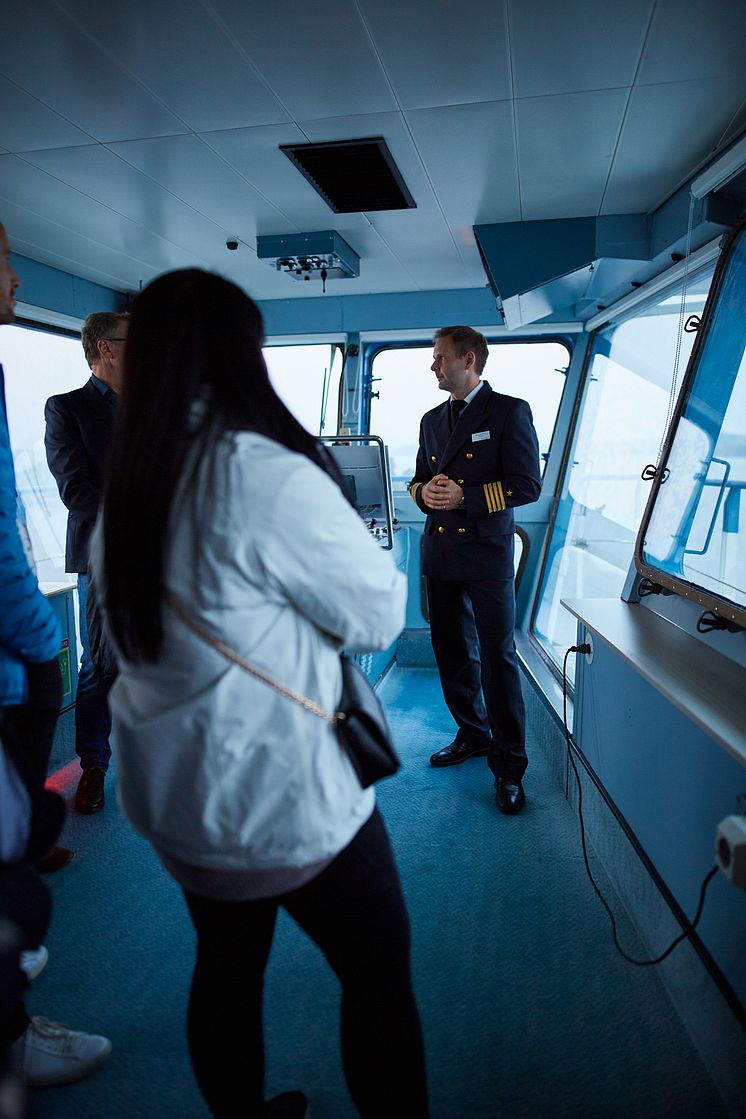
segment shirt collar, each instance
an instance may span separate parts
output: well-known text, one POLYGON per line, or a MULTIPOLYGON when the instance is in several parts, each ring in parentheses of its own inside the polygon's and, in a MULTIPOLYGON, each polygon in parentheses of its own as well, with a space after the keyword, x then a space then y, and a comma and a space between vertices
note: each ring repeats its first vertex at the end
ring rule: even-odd
MULTIPOLYGON (((475 397, 482 387, 484 381, 480 380, 476 386, 464 399, 464 403, 467 405, 472 402, 475 397)), ((451 397, 451 402, 455 398, 451 397)))
POLYGON ((91 380, 97 390, 104 396, 115 391, 111 387, 91 373, 91 380))

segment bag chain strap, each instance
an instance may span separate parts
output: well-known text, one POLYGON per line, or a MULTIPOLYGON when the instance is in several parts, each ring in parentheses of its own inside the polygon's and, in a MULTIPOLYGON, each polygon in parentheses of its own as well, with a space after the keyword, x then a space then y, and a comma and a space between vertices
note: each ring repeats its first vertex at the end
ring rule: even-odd
POLYGON ((345 712, 330 713, 310 699, 284 686, 243 658, 229 646, 203 629, 183 606, 171 593, 167 592, 165 596, 166 602, 181 620, 195 635, 229 661, 274 689, 280 694, 303 707, 308 712, 327 721, 334 726, 346 718, 345 712))

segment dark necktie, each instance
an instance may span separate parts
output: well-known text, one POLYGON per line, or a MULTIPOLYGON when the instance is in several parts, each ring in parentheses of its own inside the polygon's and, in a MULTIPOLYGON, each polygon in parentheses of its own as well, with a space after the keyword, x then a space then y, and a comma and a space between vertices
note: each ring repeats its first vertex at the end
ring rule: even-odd
POLYGON ((451 400, 450 405, 450 423, 451 431, 453 431, 461 414, 466 406, 466 401, 462 400, 451 400))

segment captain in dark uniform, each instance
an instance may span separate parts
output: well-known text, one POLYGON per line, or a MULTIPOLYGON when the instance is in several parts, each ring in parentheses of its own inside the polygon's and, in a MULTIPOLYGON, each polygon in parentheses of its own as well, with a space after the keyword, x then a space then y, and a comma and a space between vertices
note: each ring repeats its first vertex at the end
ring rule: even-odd
POLYGON ((454 765, 474 756, 486 756, 495 781, 497 807, 506 814, 517 814, 526 802, 522 782, 527 763, 525 744, 525 714, 514 642, 515 603, 514 582, 514 507, 537 501, 541 487, 538 444, 528 403, 496 392, 481 377, 489 352, 484 336, 466 326, 450 326, 436 331, 432 368, 440 387, 451 399, 426 413, 421 421, 416 470, 409 493, 426 516, 423 568, 427 583, 432 642, 445 699, 458 727, 456 739, 429 759, 433 766, 454 765))

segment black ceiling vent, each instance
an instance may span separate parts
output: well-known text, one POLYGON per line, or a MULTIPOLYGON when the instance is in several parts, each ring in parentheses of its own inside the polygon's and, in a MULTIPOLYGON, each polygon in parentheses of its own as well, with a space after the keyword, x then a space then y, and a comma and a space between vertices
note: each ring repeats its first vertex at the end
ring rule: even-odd
POLYGON ((407 188, 384 139, 380 137, 298 145, 281 145, 280 147, 335 213, 351 213, 416 208, 416 204, 407 188))

